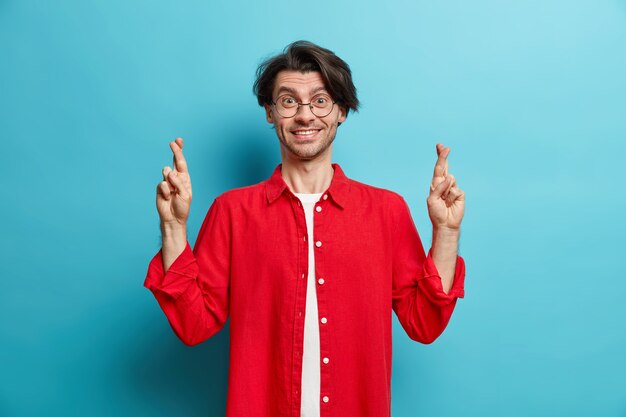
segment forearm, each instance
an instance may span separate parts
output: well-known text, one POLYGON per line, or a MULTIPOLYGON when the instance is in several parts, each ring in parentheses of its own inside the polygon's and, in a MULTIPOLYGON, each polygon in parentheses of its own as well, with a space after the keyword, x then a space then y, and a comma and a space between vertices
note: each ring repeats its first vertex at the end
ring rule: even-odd
POLYGON ((441 227, 433 230, 433 241, 431 251, 431 255, 442 280, 442 285, 444 292, 448 293, 452 287, 455 273, 458 250, 458 245, 460 234, 460 230, 441 227))
POLYGON ((186 247, 187 240, 186 231, 186 225, 173 225, 166 223, 161 223, 162 243, 162 255, 164 272, 166 272, 186 247))
POLYGON ((187 243, 184 250, 176 259, 176 266, 170 266, 166 274, 163 270, 163 251, 159 251, 151 260, 144 284, 154 295, 175 333, 184 344, 191 346, 200 343, 213 335, 223 327, 228 315, 228 285, 219 285, 214 288, 206 286, 202 288, 199 283, 203 279, 200 273, 200 267, 190 247, 187 243), (205 296, 212 300, 211 306, 205 306, 204 301, 205 296))

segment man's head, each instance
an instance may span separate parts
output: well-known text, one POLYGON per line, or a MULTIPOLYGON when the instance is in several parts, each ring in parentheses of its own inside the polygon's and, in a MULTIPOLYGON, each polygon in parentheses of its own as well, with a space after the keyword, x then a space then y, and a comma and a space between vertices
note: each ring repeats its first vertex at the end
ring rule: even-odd
POLYGON ((257 77, 253 89, 260 105, 265 107, 267 121, 273 124, 283 148, 301 159, 313 159, 329 148, 336 134, 336 129, 346 118, 350 110, 357 111, 359 105, 349 66, 331 51, 306 41, 297 41, 287 46, 282 53, 263 62, 257 69, 257 77))

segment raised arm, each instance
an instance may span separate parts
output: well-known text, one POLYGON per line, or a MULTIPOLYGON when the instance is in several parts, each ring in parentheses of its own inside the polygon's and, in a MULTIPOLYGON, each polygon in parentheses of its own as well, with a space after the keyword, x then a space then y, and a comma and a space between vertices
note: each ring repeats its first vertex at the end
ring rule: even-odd
POLYGON ((407 204, 403 199, 396 211, 394 242, 393 293, 393 307, 403 327, 411 339, 424 343, 431 343, 442 333, 449 321, 458 299, 464 297, 465 262, 458 254, 458 245, 461 221, 463 217, 465 194, 457 186, 454 176, 448 173, 448 156, 451 150, 438 143, 436 147, 438 156, 435 166, 427 202, 429 215, 433 228, 433 244, 428 254, 425 253, 407 204))
POLYGON ((228 211, 223 206, 219 197, 215 199, 208 212, 201 227, 193 251, 188 243, 186 235, 186 223, 191 202, 191 183, 185 160, 182 154, 182 139, 169 143, 174 155, 174 169, 166 166, 163 170, 164 181, 160 183, 157 189, 157 207, 161 221, 161 229, 163 233, 163 246, 150 262, 144 284, 154 295, 175 333, 188 346, 200 343, 218 332, 226 322, 229 312, 230 256, 230 222, 228 211))

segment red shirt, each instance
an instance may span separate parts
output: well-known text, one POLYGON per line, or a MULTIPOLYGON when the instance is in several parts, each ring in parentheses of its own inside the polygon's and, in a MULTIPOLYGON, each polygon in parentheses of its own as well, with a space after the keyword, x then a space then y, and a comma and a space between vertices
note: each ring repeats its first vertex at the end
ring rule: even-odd
POLYGON ((304 210, 283 179, 278 165, 269 179, 254 185, 227 191, 214 200, 201 227, 193 252, 189 244, 164 275, 160 250, 150 263, 144 286, 152 291, 176 335, 187 345, 202 343, 221 329, 230 313, 230 344, 227 417, 299 417, 305 307, 308 267, 308 239, 314 239, 316 283, 320 332, 320 356, 328 359, 321 362, 320 417, 390 417, 392 354, 392 308, 410 338, 423 343, 432 343, 446 327, 458 298, 464 296, 465 265, 462 257, 457 257, 454 283, 448 294, 443 291, 441 280, 430 254, 426 255, 406 203, 399 194, 348 179, 338 164, 333 164, 334 174, 330 185, 316 205, 313 236, 307 236, 304 210))

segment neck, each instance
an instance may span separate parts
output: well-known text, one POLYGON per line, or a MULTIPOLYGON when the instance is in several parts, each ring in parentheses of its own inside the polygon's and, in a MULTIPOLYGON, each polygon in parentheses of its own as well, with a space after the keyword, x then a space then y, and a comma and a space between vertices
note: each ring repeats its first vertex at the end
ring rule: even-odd
POLYGON ((330 158, 326 158, 319 160, 304 161, 300 160, 295 161, 289 158, 282 157, 282 161, 281 174, 292 193, 303 193, 307 194, 322 193, 330 186, 334 171, 332 167, 330 158))

